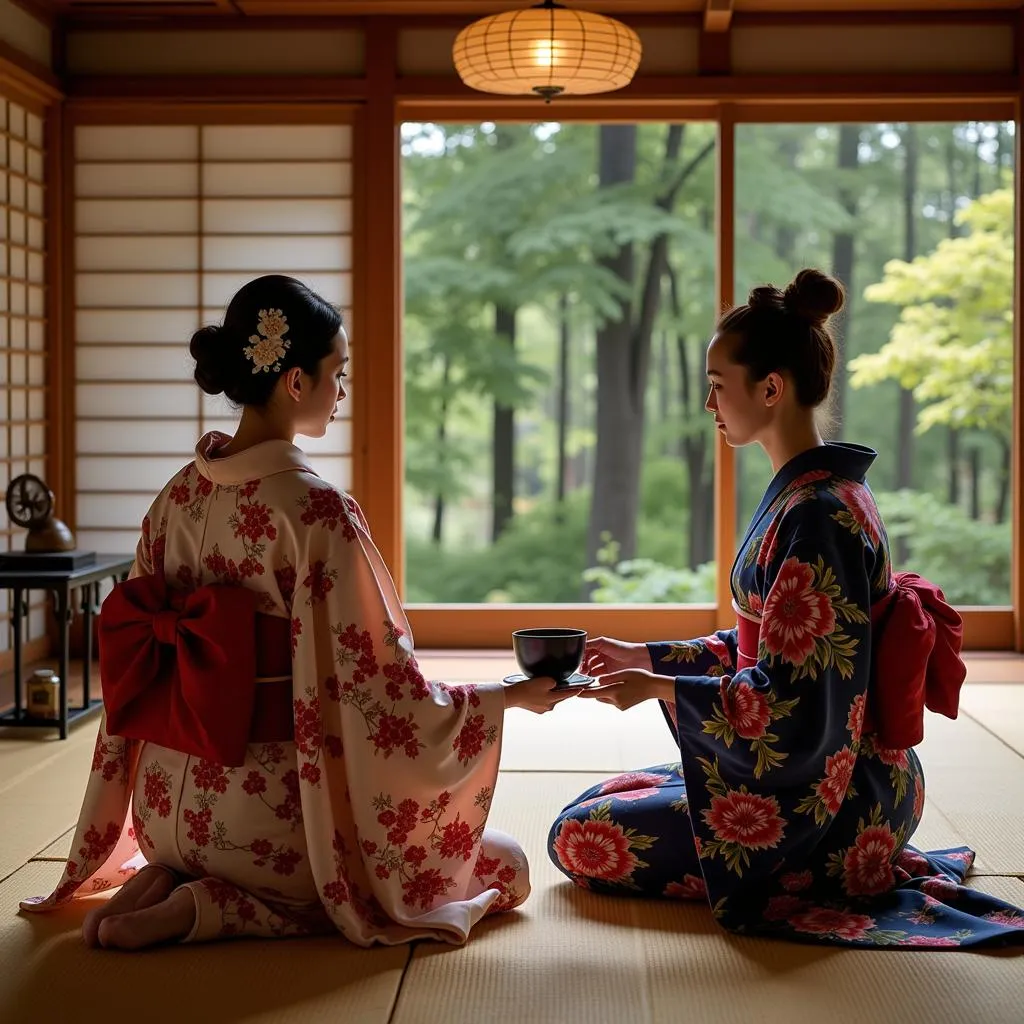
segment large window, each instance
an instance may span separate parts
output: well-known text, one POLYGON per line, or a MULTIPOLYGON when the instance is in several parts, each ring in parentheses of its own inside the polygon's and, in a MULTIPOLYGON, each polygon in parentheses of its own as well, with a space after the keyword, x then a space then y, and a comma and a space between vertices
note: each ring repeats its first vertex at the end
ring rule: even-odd
POLYGON ((708 124, 407 124, 402 129, 404 233, 406 441, 404 514, 407 600, 428 603, 708 602, 714 600, 713 428, 704 410, 704 351, 715 313, 714 212, 715 125, 708 124))
MULTIPOLYGON (((406 447, 404 510, 407 600, 425 603, 701 603, 715 600, 714 438, 705 412, 704 350, 715 322, 715 130, 709 124, 484 124, 406 123, 402 130, 405 295, 406 447)), ((824 432, 878 449, 870 480, 889 527, 895 565, 931 577, 959 605, 1010 604, 1014 125, 1010 122, 738 125, 734 128, 733 173, 721 186, 734 189, 735 301, 757 283, 785 284, 803 265, 829 269, 847 285, 849 305, 837 324, 841 358, 824 432)), ((772 474, 766 457, 754 447, 736 453, 736 527, 741 534, 772 474)))
MULTIPOLYGON (((869 478, 887 524, 896 568, 910 568, 937 582, 958 605, 1010 604, 1014 218, 1013 203, 1014 123, 740 124, 736 135, 736 299, 743 302, 750 286, 767 281, 784 285, 803 265, 828 268, 847 286, 849 305, 839 322, 841 365, 826 426, 828 435, 869 445, 880 453, 869 478)), ((761 450, 749 448, 738 454, 738 527, 742 531, 772 472, 761 450)))
MULTIPOLYGON (((342 124, 154 125, 80 125, 75 132, 75 291, 77 527, 80 546, 99 550, 134 552, 142 517, 161 487, 191 457, 198 435, 211 428, 232 432, 237 414, 223 399, 203 395, 193 382, 187 341, 200 324, 220 321, 224 307, 239 286, 264 272, 294 275, 346 310, 351 302, 351 127, 342 124)), ((351 483, 351 430, 347 409, 324 438, 304 444, 322 476, 343 488, 351 483)))

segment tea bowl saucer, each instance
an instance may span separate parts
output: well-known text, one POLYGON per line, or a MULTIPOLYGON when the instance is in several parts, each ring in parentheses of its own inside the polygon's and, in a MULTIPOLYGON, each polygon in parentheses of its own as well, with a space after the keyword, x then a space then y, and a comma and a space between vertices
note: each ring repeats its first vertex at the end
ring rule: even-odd
MULTIPOLYGON (((594 677, 577 672, 569 676, 565 682, 557 684, 555 689, 567 689, 588 688, 594 686, 598 680, 594 677)), ((522 673, 517 673, 504 677, 503 683, 508 684, 523 682, 529 677, 522 673)))

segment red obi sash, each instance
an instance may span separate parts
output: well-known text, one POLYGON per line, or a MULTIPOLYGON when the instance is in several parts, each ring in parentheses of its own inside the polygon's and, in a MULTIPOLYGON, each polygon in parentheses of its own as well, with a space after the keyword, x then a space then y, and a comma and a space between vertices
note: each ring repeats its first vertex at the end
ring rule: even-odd
POLYGON ((290 619, 257 613, 258 592, 240 586, 206 585, 190 593, 170 589, 162 575, 142 576, 117 585, 103 603, 99 623, 99 656, 108 732, 113 735, 148 741, 229 767, 242 766, 248 743, 286 742, 293 738, 290 619), (258 683, 258 677, 286 677, 258 683))
MULTIPOLYGON (((898 750, 913 747, 923 740, 925 708, 955 720, 958 714, 959 694, 968 670, 960 655, 962 644, 962 618, 945 600, 941 589, 916 574, 902 571, 893 575, 893 584, 888 594, 872 606, 872 667, 864 726, 865 734, 875 733, 882 748, 898 750)), ((761 624, 742 615, 738 617, 738 670, 756 665, 761 624)))

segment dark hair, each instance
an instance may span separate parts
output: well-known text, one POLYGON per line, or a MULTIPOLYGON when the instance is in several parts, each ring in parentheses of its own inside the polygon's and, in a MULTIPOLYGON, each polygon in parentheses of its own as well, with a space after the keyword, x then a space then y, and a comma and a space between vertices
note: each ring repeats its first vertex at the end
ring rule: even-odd
POLYGON ((230 301, 222 324, 203 327, 191 337, 190 352, 195 361, 194 379, 203 391, 214 396, 223 392, 232 403, 242 406, 262 406, 267 403, 281 374, 294 366, 315 377, 321 360, 332 351, 333 340, 342 326, 341 312, 296 279, 279 275, 268 275, 256 279, 243 286, 230 301), (259 328, 265 311, 280 311, 287 322, 287 329, 281 332, 287 347, 279 360, 265 372, 257 372, 256 361, 246 351, 259 337, 259 328))
POLYGON ((736 335, 737 343, 731 357, 733 362, 746 366, 751 379, 758 382, 772 372, 787 371, 793 376, 799 403, 806 407, 818 407, 828 398, 838 350, 828 325, 829 318, 842 309, 846 297, 841 282, 818 270, 804 268, 784 290, 769 285, 753 288, 746 303, 724 313, 718 324, 717 333, 736 335))

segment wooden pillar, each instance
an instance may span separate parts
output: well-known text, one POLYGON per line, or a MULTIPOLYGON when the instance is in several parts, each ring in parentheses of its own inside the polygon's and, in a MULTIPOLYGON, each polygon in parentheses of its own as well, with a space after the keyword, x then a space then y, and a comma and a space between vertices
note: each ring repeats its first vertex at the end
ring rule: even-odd
POLYGON ((397 24, 390 18, 371 18, 366 21, 365 53, 367 100, 360 114, 354 156, 355 189, 353 386, 353 490, 367 517, 376 543, 401 592, 404 563, 401 505, 403 470, 403 404, 404 382, 402 340, 400 162, 396 98, 397 76, 397 24))
MULTIPOLYGON (((715 209, 716 237, 716 289, 717 313, 731 306, 734 300, 735 232, 735 124, 734 113, 729 105, 721 105, 719 114, 716 153, 716 186, 715 209)), ((734 625, 735 617, 731 606, 730 571, 735 553, 737 486, 735 450, 727 445, 722 431, 716 431, 714 497, 716 580, 716 620, 721 628, 734 625)))
POLYGON ((1014 138, 1015 155, 1014 194, 1014 314, 1013 335, 1014 339, 1011 468, 1012 505, 1011 570, 1011 600, 1013 608, 1013 646, 1016 651, 1024 653, 1024 403, 1021 396, 1024 385, 1024 262, 1024 182, 1022 178, 1024 147, 1021 137, 1021 117, 1024 112, 1024 10, 1018 13, 1016 57, 1018 85, 1015 114, 1016 130, 1014 138))

